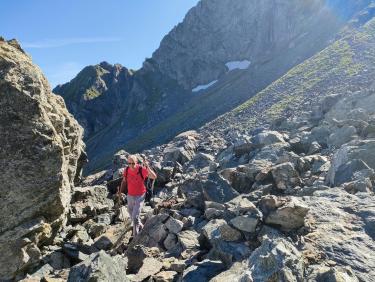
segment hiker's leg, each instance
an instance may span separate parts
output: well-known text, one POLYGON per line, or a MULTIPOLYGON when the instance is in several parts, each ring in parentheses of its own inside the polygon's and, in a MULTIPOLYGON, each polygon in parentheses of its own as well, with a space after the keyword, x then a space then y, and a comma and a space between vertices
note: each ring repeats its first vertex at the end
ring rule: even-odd
POLYGON ((132 216, 132 221, 134 222, 135 230, 135 234, 138 234, 140 225, 141 225, 140 216, 141 209, 143 205, 144 197, 145 196, 137 196, 135 201, 132 216))
POLYGON ((135 226, 132 215, 133 213, 135 201, 135 197, 133 196, 131 196, 127 195, 127 208, 129 215, 130 218, 132 222, 134 228, 134 226, 135 226))

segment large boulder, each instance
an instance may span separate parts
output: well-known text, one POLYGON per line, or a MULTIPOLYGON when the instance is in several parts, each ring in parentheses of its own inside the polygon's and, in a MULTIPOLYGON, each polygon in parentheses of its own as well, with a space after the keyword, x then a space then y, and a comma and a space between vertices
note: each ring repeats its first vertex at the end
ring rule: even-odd
POLYGON ((145 224, 142 230, 131 242, 128 247, 128 250, 132 248, 137 245, 142 245, 146 247, 158 247, 162 246, 163 242, 168 235, 168 230, 165 223, 169 218, 168 214, 161 213, 148 219, 145 224))
POLYGON ((267 216, 265 220, 265 224, 280 226, 281 229, 285 231, 290 231, 304 226, 305 218, 309 210, 306 204, 305 204, 296 198, 292 197, 284 204, 276 209, 271 211, 267 216))
POLYGON ((346 144, 341 147, 333 156, 332 160, 332 164, 327 176, 327 183, 331 185, 335 185, 343 183, 342 181, 350 181, 352 177, 355 172, 361 170, 366 169, 365 166, 367 166, 372 169, 375 169, 375 140, 365 140, 363 141, 357 141, 346 144), (346 176, 350 175, 349 179, 344 179, 346 174, 346 176), (350 161, 356 162, 349 165, 350 161), (344 178, 340 178, 341 174, 344 178), (359 161, 353 161, 355 160, 361 160, 359 161), (365 165, 362 163, 364 161, 365 165))
POLYGON ((239 193, 233 189, 227 181, 219 174, 215 172, 214 172, 209 175, 208 180, 204 182, 203 189, 203 193, 205 200, 211 201, 219 203, 224 203, 231 200, 232 199, 239 195, 239 193))
POLYGON ((248 261, 248 269, 252 269, 252 278, 254 282, 267 281, 303 281, 304 267, 304 263, 302 255, 289 241, 280 238, 275 240, 265 239, 262 243, 262 245, 255 250, 251 255, 248 261))
POLYGON ((357 136, 357 132, 355 127, 346 125, 340 128, 339 128, 334 131, 329 135, 328 142, 329 146, 337 148, 353 139, 357 136))
POLYGON ((174 138, 172 142, 168 144, 168 145, 164 150, 164 161, 177 162, 183 164, 189 161, 194 157, 197 147, 197 140, 200 136, 194 131, 188 131, 178 135, 178 136, 174 138))
POLYGON ((39 246, 52 239, 57 230, 66 222, 66 215, 70 201, 70 192, 75 180, 79 176, 84 159, 84 145, 82 141, 83 130, 72 116, 68 113, 62 98, 53 94, 47 81, 39 68, 33 64, 31 58, 23 51, 15 40, 8 42, 0 39, 0 142, 1 146, 0 155, 0 196, 2 204, 0 206, 0 280, 13 278, 17 272, 21 272, 39 259, 39 246))
MULTIPOLYGON (((342 188, 337 187, 322 191, 316 191, 311 197, 304 197, 306 204, 310 207, 309 215, 313 220, 313 231, 305 235, 305 244, 304 249, 309 250, 309 253, 324 254, 326 260, 330 260, 332 265, 336 263, 339 266, 350 266, 360 281, 372 281, 375 274, 375 248, 374 244, 375 234, 375 197, 366 193, 358 193, 354 195, 348 193, 342 188)), ((322 275, 322 279, 316 281, 357 281, 348 279, 354 276, 345 271, 349 275, 339 275, 336 270, 329 273, 322 275), (343 280, 331 280, 326 277, 341 277, 339 276, 348 278, 343 280)))
MULTIPOLYGON (((72 223, 82 222, 88 219, 104 213, 108 212, 113 208, 114 204, 108 191, 105 186, 94 186, 90 187, 77 187, 73 188, 72 193, 71 208, 70 206, 69 221, 72 223)), ((107 225, 111 223, 110 219, 107 225)))
POLYGON ((204 201, 210 201, 220 203, 224 203, 234 198, 240 194, 237 191, 233 189, 226 179, 216 172, 214 172, 200 179, 189 179, 184 182, 179 188, 180 193, 184 195, 187 203, 195 207, 202 209, 204 208, 204 201))
POLYGON ((95 282, 106 281, 121 281, 125 282, 130 280, 126 276, 126 260, 120 256, 111 257, 103 251, 99 251, 101 252, 93 254, 91 256, 81 263, 74 266, 69 273, 68 282, 86 282, 91 281, 95 282))
POLYGON ((225 265, 222 262, 218 261, 204 260, 193 265, 186 269, 183 274, 183 278, 182 281, 187 282, 205 281, 209 281, 209 280, 217 275, 225 269, 225 265))
POLYGON ((237 230, 228 225, 225 220, 221 219, 214 219, 209 222, 203 227, 203 235, 209 240, 212 245, 216 240, 221 240, 230 242, 234 241, 238 241, 242 238, 241 233, 237 230))
POLYGON ((270 131, 266 130, 252 137, 252 140, 253 146, 260 147, 273 144, 276 143, 283 143, 285 142, 284 138, 282 134, 276 131, 270 131))

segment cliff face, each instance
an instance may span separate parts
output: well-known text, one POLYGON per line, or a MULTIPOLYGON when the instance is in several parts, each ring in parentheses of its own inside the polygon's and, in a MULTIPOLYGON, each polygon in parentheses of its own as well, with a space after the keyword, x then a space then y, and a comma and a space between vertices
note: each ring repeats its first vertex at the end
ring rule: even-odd
POLYGON ((5 41, 0 38, 0 133, 0 142, 1 146, 0 155, 0 197, 1 201, 0 210, 0 280, 12 278, 19 272, 40 260, 40 246, 52 240, 56 232, 65 222, 72 187, 81 167, 78 159, 84 154, 84 145, 82 141, 83 130, 67 110, 62 98, 52 94, 47 81, 37 66, 33 65, 30 57, 24 53, 16 41, 5 41))
MULTIPOLYGON (((121 108, 110 115, 109 121, 104 122, 98 109, 92 110, 88 105, 94 105, 96 101, 113 101, 111 91, 97 89, 99 93, 106 93, 84 103, 86 106, 75 107, 72 112, 85 127, 90 162, 88 169, 93 170, 104 166, 108 163, 113 152, 123 147, 133 152, 165 141, 182 131, 191 128, 196 128, 235 107, 251 97, 287 72, 291 68, 326 47, 351 17, 372 1, 368 0, 348 1, 325 1, 321 0, 301 1, 283 1, 279 0, 253 1, 248 0, 234 1, 204 0, 188 12, 183 22, 175 27, 163 40, 151 58, 145 61, 142 68, 131 76, 130 88, 119 92, 127 98, 120 100, 121 108), (89 125, 85 125, 90 116, 96 116, 89 125)), ((83 96, 77 91, 71 92, 72 96, 66 94, 66 90, 72 82, 80 82, 76 80, 53 91, 63 96, 69 105, 74 95, 83 96)), ((90 88, 83 86, 84 91, 90 88)))

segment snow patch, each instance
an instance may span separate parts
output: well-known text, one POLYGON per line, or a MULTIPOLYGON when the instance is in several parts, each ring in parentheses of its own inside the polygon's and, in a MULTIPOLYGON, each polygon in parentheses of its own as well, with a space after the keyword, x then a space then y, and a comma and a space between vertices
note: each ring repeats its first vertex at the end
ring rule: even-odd
POLYGON ((203 90, 204 90, 215 84, 218 80, 215 80, 207 84, 203 85, 199 85, 191 90, 193 91, 191 92, 197 92, 203 90))
POLYGON ((241 61, 232 61, 225 64, 228 69, 228 71, 231 71, 237 69, 243 70, 248 68, 250 66, 251 62, 248 60, 245 60, 241 61))

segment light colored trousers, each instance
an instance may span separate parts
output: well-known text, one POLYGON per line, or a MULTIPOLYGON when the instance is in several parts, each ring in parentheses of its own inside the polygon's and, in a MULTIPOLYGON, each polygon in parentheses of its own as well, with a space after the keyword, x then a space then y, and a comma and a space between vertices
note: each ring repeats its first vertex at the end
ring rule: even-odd
POLYGON ((140 213, 145 199, 145 193, 144 195, 138 196, 133 196, 127 195, 127 207, 133 226, 133 236, 137 235, 139 233, 141 225, 140 217, 140 213))

